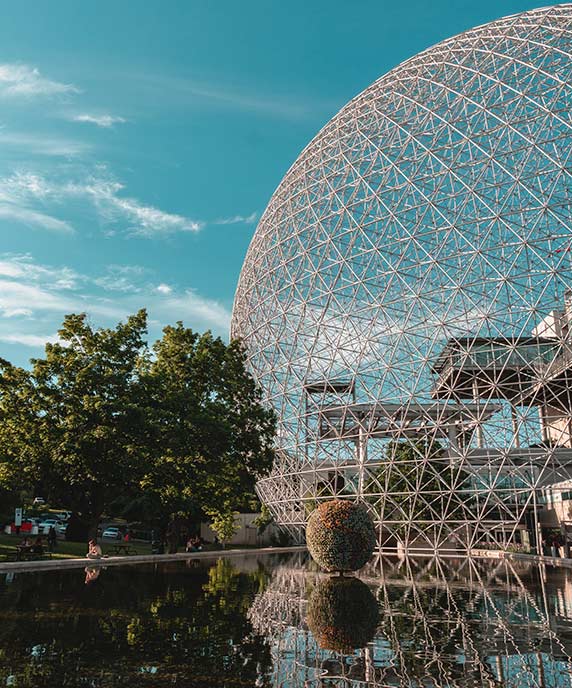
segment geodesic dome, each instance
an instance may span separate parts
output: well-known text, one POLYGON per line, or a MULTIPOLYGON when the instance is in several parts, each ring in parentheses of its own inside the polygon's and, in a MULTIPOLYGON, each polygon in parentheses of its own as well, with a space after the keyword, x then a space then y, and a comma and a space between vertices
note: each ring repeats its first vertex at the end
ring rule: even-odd
POLYGON ((260 481, 257 489, 280 523, 300 533, 315 502, 338 495, 367 501, 379 526, 380 542, 442 549, 491 541, 536 544, 551 503, 547 494, 568 495, 572 455, 571 352, 570 348, 572 239, 570 209, 572 189, 572 5, 566 4, 507 17, 448 39, 399 65, 347 104, 306 147, 279 185, 261 219, 245 259, 234 303, 232 335, 244 339, 250 369, 279 417, 276 460, 272 475, 260 481))

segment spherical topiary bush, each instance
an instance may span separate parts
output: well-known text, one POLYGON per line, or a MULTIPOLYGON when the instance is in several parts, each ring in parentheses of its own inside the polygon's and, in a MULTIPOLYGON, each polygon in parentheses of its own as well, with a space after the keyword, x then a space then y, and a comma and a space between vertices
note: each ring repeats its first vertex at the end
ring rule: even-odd
POLYGON ((368 587, 357 578, 335 578, 320 581, 312 593, 308 605, 307 624, 321 649, 332 650, 345 654, 351 653, 355 649, 364 647, 373 639, 379 620, 379 611, 377 601, 368 587))
POLYGON ((334 500, 320 504, 311 514, 306 529, 306 539, 308 548, 313 558, 324 571, 331 572, 354 571, 364 566, 371 556, 376 543, 376 532, 372 521, 364 505, 344 500, 334 500))

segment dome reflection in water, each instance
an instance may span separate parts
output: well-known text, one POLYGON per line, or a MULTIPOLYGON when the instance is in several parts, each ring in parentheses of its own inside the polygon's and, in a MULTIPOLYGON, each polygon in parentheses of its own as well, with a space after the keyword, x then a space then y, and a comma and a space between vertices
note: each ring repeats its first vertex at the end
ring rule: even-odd
POLYGON ((84 569, 0 575, 0 684, 22 688, 173 688, 375 688, 388 687, 476 688, 506 686, 512 688, 572 688, 572 570, 539 567, 523 562, 441 559, 376 559, 352 578, 329 578, 301 553, 294 555, 245 555, 239 557, 102 569, 97 579, 86 584, 84 569))
POLYGON ((572 570, 541 568, 522 562, 433 559, 400 560, 379 557, 375 563, 362 570, 352 592, 343 587, 349 579, 333 579, 321 573, 305 570, 294 561, 275 569, 266 590, 257 596, 249 614, 255 630, 269 637, 273 663, 272 687, 278 688, 317 688, 328 686, 381 688, 387 686, 413 687, 422 686, 454 687, 509 686, 513 688, 572 687, 572 570), (374 618, 378 620, 369 634, 364 631, 374 618), (370 588, 366 596, 360 586, 370 588))

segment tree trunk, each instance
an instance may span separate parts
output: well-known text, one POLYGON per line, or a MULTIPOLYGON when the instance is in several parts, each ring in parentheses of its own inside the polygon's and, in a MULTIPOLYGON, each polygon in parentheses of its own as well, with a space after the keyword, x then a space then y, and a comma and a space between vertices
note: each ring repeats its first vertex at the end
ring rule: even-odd
POLYGON ((92 539, 97 540, 97 533, 101 517, 101 514, 97 515, 90 515, 87 522, 88 523, 87 532, 87 537, 88 541, 92 539))
POLYGON ((176 553, 178 548, 180 532, 180 523, 178 518, 174 518, 169 525, 166 534, 166 538, 168 546, 168 553, 176 553))

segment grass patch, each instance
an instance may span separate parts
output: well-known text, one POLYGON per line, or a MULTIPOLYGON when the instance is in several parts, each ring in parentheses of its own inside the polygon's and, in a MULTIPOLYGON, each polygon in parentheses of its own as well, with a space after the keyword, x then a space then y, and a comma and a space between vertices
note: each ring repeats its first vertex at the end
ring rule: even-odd
MULTIPOLYGON (((85 557, 87 550, 87 544, 67 541, 63 539, 58 539, 56 548, 52 554, 52 558, 57 559, 81 558, 85 557)), ((15 560, 16 556, 16 547, 22 539, 22 536, 10 535, 1 532, 0 537, 0 561, 15 560)), ((132 549, 136 550, 138 555, 151 554, 151 547, 150 543, 138 542, 133 542, 129 545, 132 549)), ((113 550, 118 541, 104 540, 100 540, 103 554, 113 556, 113 550)))

